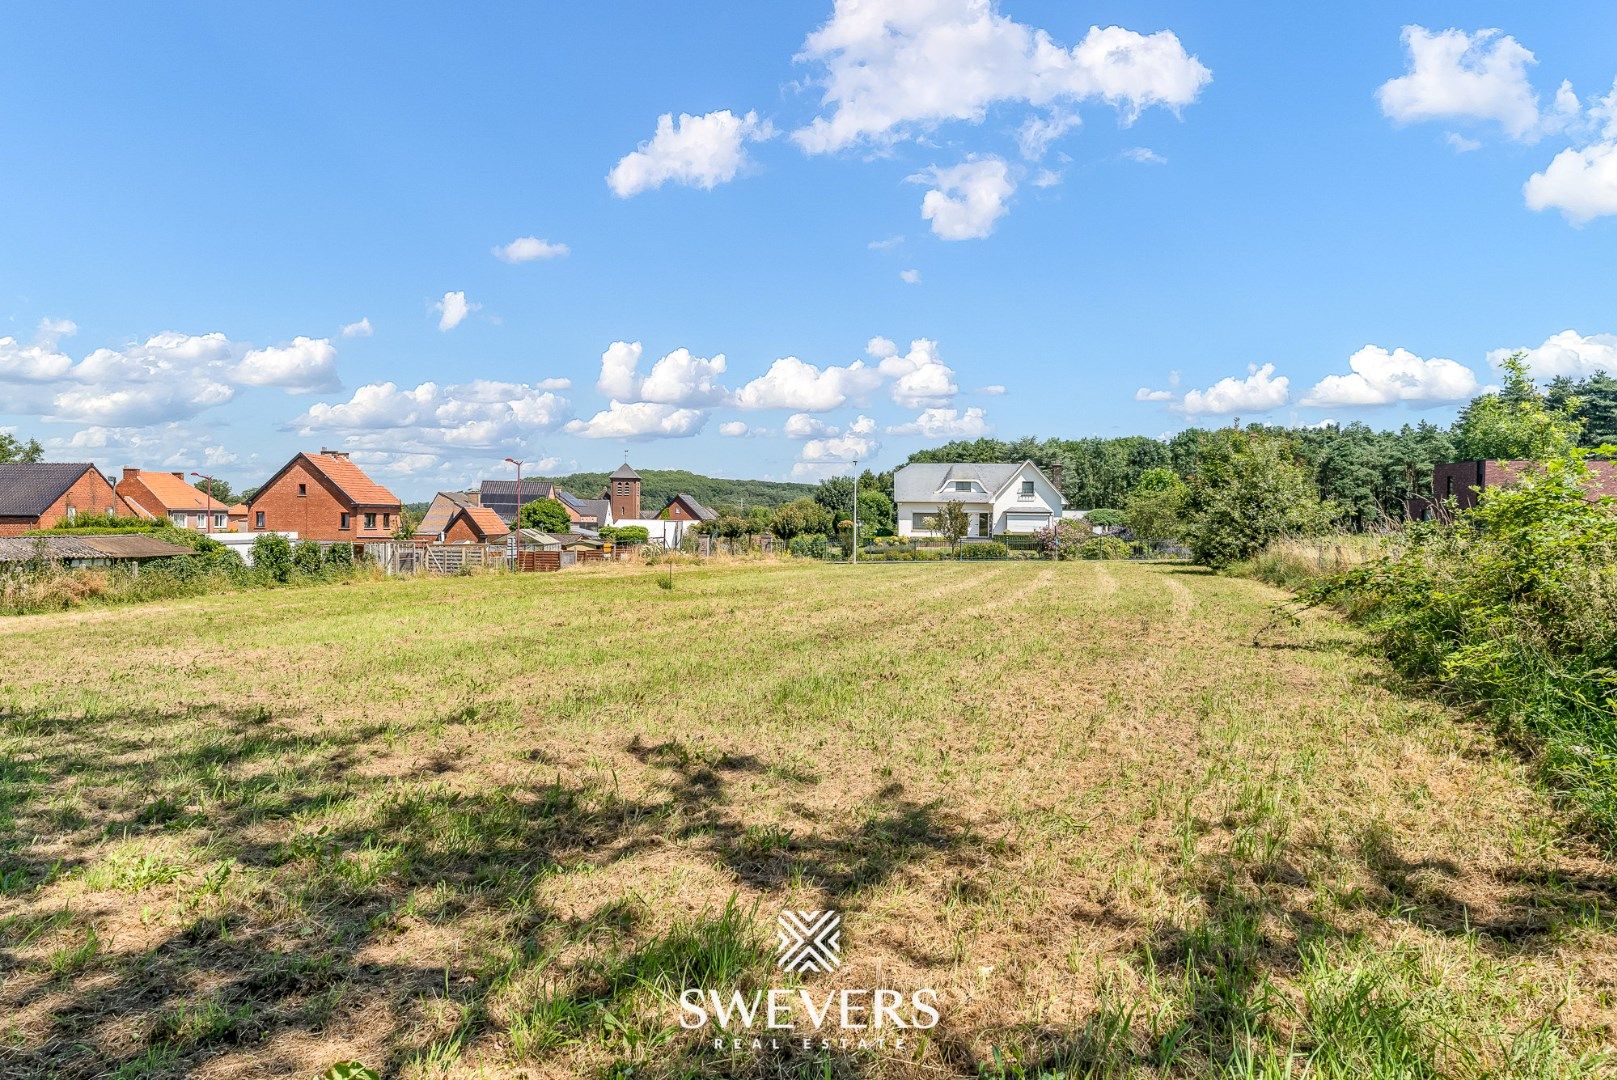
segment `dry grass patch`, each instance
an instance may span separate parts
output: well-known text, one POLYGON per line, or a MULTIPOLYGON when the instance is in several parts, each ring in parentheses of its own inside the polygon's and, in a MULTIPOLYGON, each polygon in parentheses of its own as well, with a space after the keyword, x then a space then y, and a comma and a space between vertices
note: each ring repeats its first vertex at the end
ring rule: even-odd
POLYGON ((1617 979, 1612 867, 1568 837, 1517 763, 1468 722, 1389 685, 1339 621, 1314 615, 1267 648, 1251 645, 1277 595, 1260 584, 1161 565, 1074 563, 822 565, 759 563, 674 569, 674 589, 659 588, 660 569, 407 581, 208 598, 182 606, 0 623, 7 660, 0 723, 0 1075, 311 1075, 351 1058, 393 1075, 1079 1076, 1084 1075, 1581 1076, 1609 1069, 1617 979), (936 987, 942 1023, 903 1049, 711 1051, 677 1025, 679 988, 778 986, 767 939, 781 907, 845 911, 845 966, 812 986, 936 987), (60 663, 92 637, 93 671, 60 663))

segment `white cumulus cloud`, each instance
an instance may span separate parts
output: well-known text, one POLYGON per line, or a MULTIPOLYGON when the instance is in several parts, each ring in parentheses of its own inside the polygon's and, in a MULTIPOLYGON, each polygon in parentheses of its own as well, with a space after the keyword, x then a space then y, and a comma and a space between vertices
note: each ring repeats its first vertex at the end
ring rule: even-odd
POLYGON ((1474 372, 1453 360, 1442 358, 1423 359, 1400 347, 1391 351, 1374 345, 1366 345, 1348 358, 1349 374, 1331 374, 1317 383, 1299 404, 1305 406, 1326 408, 1387 405, 1403 402, 1436 404, 1467 400, 1479 393, 1480 387, 1474 372))
POLYGON ((837 0, 831 18, 808 37, 797 59, 817 64, 825 112, 791 136, 810 153, 834 152, 864 141, 887 143, 924 132, 946 121, 981 122, 995 104, 1017 103, 1042 109, 1100 99, 1115 105, 1128 120, 1151 104, 1177 108, 1193 102, 1212 75, 1169 30, 1145 35, 1120 27, 1092 27, 1078 45, 1064 48, 1046 32, 1001 14, 990 0, 837 0))
POLYGON ((616 196, 627 198, 670 182, 706 189, 731 181, 748 162, 744 143, 771 138, 774 132, 768 120, 760 120, 754 111, 739 117, 727 109, 700 115, 681 114, 677 119, 671 114, 660 115, 653 137, 622 158, 607 176, 607 183, 616 196))
POLYGON ((362 317, 360 320, 343 325, 340 329, 340 336, 344 338, 367 338, 373 336, 374 330, 368 317, 362 317))
MULTIPOLYGON (((891 396, 896 403, 907 408, 917 408, 942 406, 959 393, 953 370, 940 359, 937 342, 927 339, 914 339, 907 353, 899 354, 895 345, 879 360, 878 371, 882 376, 892 380, 891 396)), ((886 339, 878 339, 890 346, 886 339)))
POLYGON ((540 385, 479 379, 457 384, 424 383, 406 389, 390 381, 361 385, 346 402, 315 403, 291 425, 304 436, 327 432, 345 436, 345 445, 361 449, 413 453, 447 450, 489 449, 518 443, 533 434, 554 430, 568 414, 569 401, 540 385))
POLYGON ((445 293, 440 301, 434 305, 434 310, 440 311, 439 329, 446 332, 460 325, 471 311, 477 310, 482 305, 468 302, 464 291, 453 291, 445 293))
POLYGON ((568 433, 583 438, 618 438, 639 440, 686 437, 697 434, 706 422, 708 413, 704 410, 647 402, 621 402, 613 400, 607 409, 596 413, 589 421, 573 420, 564 427, 568 433))
POLYGON ((838 429, 829 425, 818 417, 805 413, 795 413, 788 418, 783 426, 783 432, 787 437, 804 439, 822 436, 838 434, 838 429))
POLYGON ((887 433, 895 435, 917 435, 932 439, 981 437, 993 431, 986 419, 985 411, 980 407, 967 407, 962 413, 953 408, 929 408, 907 423, 887 428, 887 433))
POLYGON ((932 231, 941 239, 953 241, 985 238, 991 234, 995 224, 1007 211, 1006 203, 1016 188, 1005 160, 990 156, 969 160, 947 168, 933 166, 908 178, 913 182, 931 184, 922 201, 922 217, 931 223, 932 231))
POLYGON ((569 246, 564 243, 554 243, 532 236, 524 236, 505 244, 494 247, 491 252, 495 257, 505 262, 514 264, 538 260, 546 260, 564 257, 571 253, 569 246))
POLYGON ((899 276, 902 281, 907 284, 919 284, 922 278, 921 272, 918 269, 911 268, 900 271, 899 276))
POLYGON ((1526 352, 1525 360, 1532 374, 1541 380, 1562 376, 1581 378, 1601 371, 1617 375, 1617 334, 1582 335, 1570 329, 1549 336, 1542 344, 1531 348, 1491 350, 1487 355, 1488 362, 1496 368, 1509 356, 1518 351, 1526 352))
POLYGON ((781 408, 804 412, 826 412, 862 398, 881 384, 882 375, 859 360, 845 366, 829 365, 823 369, 792 356, 776 359, 765 374, 743 385, 734 395, 734 404, 745 409, 781 408))
POLYGON ((1497 122, 1510 137, 1524 141, 1536 138, 1543 132, 1538 95, 1527 78, 1527 67, 1536 62, 1534 54, 1511 37, 1491 28, 1470 33, 1456 29, 1433 31, 1411 24, 1401 32, 1408 55, 1408 71, 1382 85, 1377 92, 1383 114, 1401 123, 1438 119, 1466 119, 1497 122))
POLYGON ((336 348, 329 340, 298 337, 288 345, 250 350, 234 368, 235 380, 246 385, 277 387, 292 393, 306 393, 331 391, 340 385, 336 369, 336 348))
POLYGON ((1188 415, 1234 415, 1240 413, 1262 413, 1285 405, 1289 398, 1289 378, 1274 375, 1275 366, 1271 364, 1249 365, 1246 379, 1226 377, 1205 390, 1192 389, 1186 393, 1176 407, 1188 415))
POLYGON ((644 350, 641 343, 616 341, 601 356, 601 371, 595 387, 604 395, 619 402, 642 402, 699 407, 708 407, 724 403, 729 399, 729 392, 718 380, 726 371, 727 362, 723 353, 710 358, 697 357, 685 348, 675 349, 658 360, 643 379, 636 371, 644 350))
POLYGON ((1557 154, 1546 169, 1532 175, 1524 185, 1524 195, 1527 206, 1536 211, 1557 209, 1572 223, 1581 225, 1597 217, 1617 214, 1617 141, 1595 143, 1582 149, 1568 148, 1557 154))

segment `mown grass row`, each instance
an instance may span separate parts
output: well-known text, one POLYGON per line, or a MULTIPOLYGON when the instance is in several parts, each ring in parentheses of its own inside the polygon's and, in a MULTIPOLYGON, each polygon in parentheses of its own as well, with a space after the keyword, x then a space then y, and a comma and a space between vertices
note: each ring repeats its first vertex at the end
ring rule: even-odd
POLYGON ((1281 542, 1243 566, 1244 572, 1296 591, 1303 605, 1333 605, 1367 627, 1379 651, 1403 673, 1486 715, 1508 739, 1539 764, 1544 780, 1603 846, 1617 851, 1617 500, 1588 496, 1589 475, 1580 457, 1572 456, 1530 471, 1515 487, 1486 491, 1479 505, 1450 519, 1416 523, 1380 538, 1329 538, 1281 542))

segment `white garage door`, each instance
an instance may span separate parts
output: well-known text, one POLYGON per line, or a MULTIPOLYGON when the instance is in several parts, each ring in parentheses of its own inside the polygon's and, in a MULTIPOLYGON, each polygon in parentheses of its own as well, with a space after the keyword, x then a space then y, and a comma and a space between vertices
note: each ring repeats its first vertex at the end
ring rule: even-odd
POLYGON ((1006 517, 1006 532, 1016 534, 1022 534, 1031 533, 1048 525, 1049 517, 1048 513, 1029 513, 1007 512, 1006 517))

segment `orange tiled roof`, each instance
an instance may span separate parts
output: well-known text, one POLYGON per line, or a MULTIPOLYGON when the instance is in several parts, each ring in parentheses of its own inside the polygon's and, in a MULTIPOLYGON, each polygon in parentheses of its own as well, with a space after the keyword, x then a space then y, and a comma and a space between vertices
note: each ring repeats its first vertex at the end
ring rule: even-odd
POLYGON ((370 478, 363 470, 346 458, 327 454, 311 453, 304 456, 339 488, 355 505, 370 506, 400 506, 400 499, 390 491, 370 478))
POLYGON ((498 513, 489 507, 477 506, 467 506, 461 510, 476 526, 486 538, 490 538, 508 535, 510 530, 498 513))
POLYGON ((120 480, 116 487, 117 493, 127 501, 144 501, 148 498, 155 498, 163 511, 191 511, 222 507, 219 500, 209 501, 204 493, 171 472, 142 470, 132 479, 120 480), (135 486, 135 479, 150 493, 149 497, 135 486), (137 492, 134 496, 127 492, 137 492))

